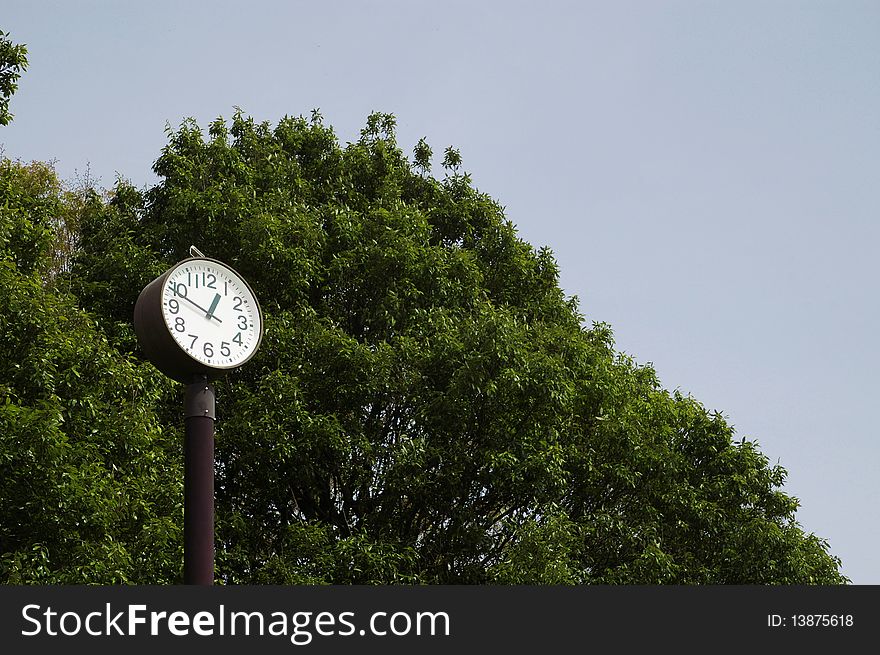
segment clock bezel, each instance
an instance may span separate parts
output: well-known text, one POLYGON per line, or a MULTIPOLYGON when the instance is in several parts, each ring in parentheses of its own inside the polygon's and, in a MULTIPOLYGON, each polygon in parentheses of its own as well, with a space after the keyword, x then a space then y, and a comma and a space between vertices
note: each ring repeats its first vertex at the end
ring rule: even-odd
POLYGON ((172 266, 143 289, 136 302, 134 314, 134 324, 139 344, 149 360, 164 374, 178 381, 189 383, 198 377, 203 376, 213 379, 240 367, 252 359, 260 347, 265 329, 264 316, 256 294, 244 276, 227 263, 210 257, 199 256, 184 259, 172 266), (174 337, 166 321, 163 310, 163 289, 166 282, 173 272, 184 266, 196 262, 205 262, 218 265, 227 270, 239 280, 250 293, 253 298, 260 325, 253 348, 243 360, 231 367, 219 367, 204 363, 191 356, 174 337))

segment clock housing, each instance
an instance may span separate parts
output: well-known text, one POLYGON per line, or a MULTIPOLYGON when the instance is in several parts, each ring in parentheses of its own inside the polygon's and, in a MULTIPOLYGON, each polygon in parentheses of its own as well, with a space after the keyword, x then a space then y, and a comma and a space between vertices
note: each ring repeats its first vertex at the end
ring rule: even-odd
POLYGON ((233 269, 220 261, 205 257, 193 257, 179 262, 145 287, 138 298, 135 308, 134 323, 140 346, 149 359, 166 375, 187 384, 201 374, 213 379, 247 362, 257 351, 263 335, 263 316, 255 294, 247 282, 233 269))

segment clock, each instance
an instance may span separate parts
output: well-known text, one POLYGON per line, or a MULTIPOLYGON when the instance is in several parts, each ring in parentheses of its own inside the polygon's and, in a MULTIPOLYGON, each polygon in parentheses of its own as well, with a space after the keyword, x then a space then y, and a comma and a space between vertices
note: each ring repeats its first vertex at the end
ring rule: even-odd
POLYGON ((243 277, 225 263, 202 256, 182 260, 142 289, 135 306, 134 323, 140 346, 149 359, 167 376, 188 384, 198 376, 217 377, 228 371, 239 367, 253 357, 260 344, 263 331, 263 316, 255 294, 243 277))

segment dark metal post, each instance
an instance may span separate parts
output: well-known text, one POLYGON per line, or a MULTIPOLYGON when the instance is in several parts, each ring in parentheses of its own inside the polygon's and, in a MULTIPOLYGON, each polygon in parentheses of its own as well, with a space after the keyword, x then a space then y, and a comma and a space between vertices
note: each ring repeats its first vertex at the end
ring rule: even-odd
POLYGON ((186 387, 185 410, 184 477, 184 584, 203 585, 212 585, 214 578, 214 435, 215 403, 214 389, 208 382, 206 376, 199 376, 186 387))

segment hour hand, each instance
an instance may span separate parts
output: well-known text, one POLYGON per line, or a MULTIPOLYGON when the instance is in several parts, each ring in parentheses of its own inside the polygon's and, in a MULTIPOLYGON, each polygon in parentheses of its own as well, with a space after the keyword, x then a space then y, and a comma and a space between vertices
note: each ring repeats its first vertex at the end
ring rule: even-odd
MULTIPOLYGON (((220 294, 215 294, 211 304, 206 314, 206 318, 210 319, 210 318, 214 317, 213 314, 218 304, 221 297, 220 294)), ((219 321, 221 319, 216 319, 219 321)))

